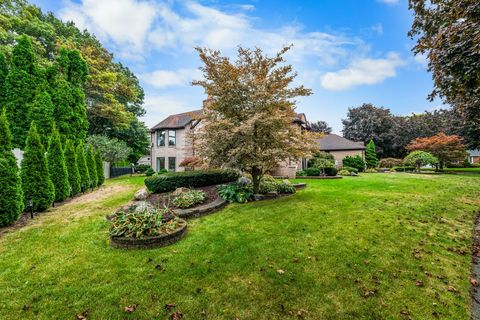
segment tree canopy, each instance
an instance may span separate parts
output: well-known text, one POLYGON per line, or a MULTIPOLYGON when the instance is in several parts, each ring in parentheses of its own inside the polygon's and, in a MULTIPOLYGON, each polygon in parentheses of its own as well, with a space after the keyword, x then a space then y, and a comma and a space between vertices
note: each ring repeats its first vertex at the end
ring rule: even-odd
POLYGON ((329 126, 327 122, 323 121, 318 121, 310 123, 310 126, 312 131, 326 134, 330 134, 332 132, 332 128, 329 126))
POLYGON ((416 172, 420 172, 421 167, 427 165, 435 165, 438 163, 438 159, 430 153, 424 151, 418 150, 412 152, 406 156, 404 160, 404 164, 414 166, 416 172))
POLYGON ((203 125, 197 132, 198 154, 213 166, 225 166, 239 169, 251 174, 254 192, 258 192, 259 183, 262 176, 281 162, 291 159, 297 159, 312 154, 316 147, 314 135, 293 125, 295 114, 295 97, 308 96, 312 91, 302 86, 291 87, 296 75, 291 66, 284 63, 284 55, 291 47, 285 47, 273 57, 268 57, 259 49, 252 50, 239 47, 236 61, 232 61, 219 52, 207 49, 197 48, 202 63, 203 79, 192 83, 204 88, 209 97, 204 107, 203 125))

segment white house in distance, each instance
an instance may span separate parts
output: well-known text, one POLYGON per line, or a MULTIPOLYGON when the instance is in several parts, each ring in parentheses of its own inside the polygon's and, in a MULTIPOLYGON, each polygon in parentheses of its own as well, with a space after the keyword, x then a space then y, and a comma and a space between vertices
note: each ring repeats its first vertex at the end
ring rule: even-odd
MULTIPOLYGON (((180 163, 187 158, 195 156, 195 150, 189 135, 197 126, 201 125, 199 118, 202 114, 202 109, 193 110, 193 111, 170 115, 154 126, 150 129, 151 139, 150 166, 157 172, 163 169, 170 171, 184 171, 186 168, 180 166, 180 163)), ((326 152, 330 152, 334 155, 337 165, 341 165, 341 160, 347 155, 360 155, 363 159, 365 147, 362 142, 354 142, 336 135, 327 135, 319 141, 320 149, 324 148, 326 152)), ((290 177, 295 177, 297 171, 305 169, 307 164, 307 158, 300 161, 285 161, 281 163, 271 173, 275 176, 290 177)), ((302 130, 310 130, 310 126, 304 113, 297 113, 291 124, 298 126, 302 130)), ((148 158, 148 155, 142 158, 148 158)))

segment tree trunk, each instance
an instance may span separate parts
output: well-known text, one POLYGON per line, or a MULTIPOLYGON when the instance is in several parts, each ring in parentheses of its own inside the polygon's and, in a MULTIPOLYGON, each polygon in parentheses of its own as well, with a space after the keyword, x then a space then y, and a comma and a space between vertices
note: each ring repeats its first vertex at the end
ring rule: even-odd
POLYGON ((251 173, 252 177, 253 191, 254 194, 258 194, 261 177, 261 171, 259 168, 255 167, 253 167, 251 173))

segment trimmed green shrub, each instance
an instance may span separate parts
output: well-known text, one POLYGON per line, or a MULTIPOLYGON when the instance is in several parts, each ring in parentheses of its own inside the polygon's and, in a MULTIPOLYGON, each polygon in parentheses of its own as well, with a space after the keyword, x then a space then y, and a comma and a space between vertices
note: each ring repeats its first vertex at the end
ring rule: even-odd
POLYGON ((210 170, 206 171, 197 171, 181 172, 167 173, 160 175, 145 178, 145 184, 150 192, 157 193, 172 191, 180 187, 186 187, 193 188, 213 185, 225 183, 234 181, 238 179, 240 175, 237 171, 231 170, 210 170))
POLYGON ((308 176, 319 176, 321 172, 322 171, 318 168, 312 167, 310 168, 306 168, 304 171, 305 175, 308 176))
POLYGON ((192 189, 193 190, 189 190, 186 192, 182 193, 174 198, 172 202, 176 207, 186 209, 184 208, 189 208, 197 204, 203 203, 206 197, 205 192, 204 192, 200 190, 196 190, 192 189))
POLYGON ((342 160, 343 164, 343 166, 347 167, 351 167, 355 168, 360 172, 362 172, 365 168, 365 163, 363 159, 358 155, 354 156, 347 156, 342 160))
POLYGON ((88 145, 87 147, 86 154, 86 160, 89 174, 90 182, 89 187, 93 189, 98 186, 97 167, 95 157, 92 145, 88 145))
POLYGON ((44 211, 52 205, 55 196, 54 187, 49 175, 47 161, 45 155, 45 151, 33 122, 27 136, 25 152, 24 151, 21 169, 21 174, 22 186, 24 194, 24 203, 27 207, 29 198, 31 198, 33 202, 33 211, 44 211))
POLYGON ((100 186, 104 183, 105 179, 104 170, 103 160, 99 151, 97 150, 95 153, 95 160, 97 175, 97 185, 100 186))
POLYGON ((355 172, 353 173, 358 173, 358 169, 356 168, 345 166, 342 167, 338 170, 346 170, 350 172, 350 173, 355 172))
POLYGON ((277 184, 277 192, 281 194, 288 194, 295 193, 296 191, 295 187, 289 183, 283 182, 277 184))
POLYGON ((262 194, 268 193, 271 192, 276 192, 278 183, 272 176, 268 175, 264 175, 261 180, 260 182, 259 189, 259 193, 262 194))
POLYGON ((366 147, 365 160, 368 169, 369 168, 374 168, 378 167, 378 159, 376 153, 376 148, 375 144, 373 140, 370 140, 366 147))
POLYGON ((365 170, 365 173, 377 173, 379 172, 375 169, 373 168, 369 168, 365 170))
POLYGON ((86 160, 85 149, 83 143, 81 143, 76 147, 76 151, 78 168, 80 176, 81 188, 83 192, 87 189, 90 183, 90 178, 86 160))
POLYGON ((144 164, 140 164, 135 166, 135 172, 140 173, 144 173, 149 169, 152 167, 149 165, 144 164))
POLYGON ((155 172, 152 168, 148 168, 145 173, 147 177, 150 177, 154 175, 155 173, 155 172))
POLYGON ((327 176, 336 176, 337 174, 337 169, 333 167, 334 168, 330 167, 326 167, 325 169, 324 167, 324 171, 327 176))
POLYGON ((47 161, 49 170, 49 174, 54 187, 55 195, 54 201, 58 202, 62 201, 69 197, 70 193, 70 188, 67 169, 65 162, 64 153, 62 147, 59 133, 54 124, 53 128, 47 153, 47 161))
POLYGON ((343 169, 339 171, 338 174, 338 175, 345 176, 350 176, 351 174, 351 172, 345 169, 343 169))
POLYGON ((410 172, 415 170, 415 167, 411 166, 396 166, 391 168, 393 169, 391 170, 398 172, 410 172))
POLYGON ((71 140, 67 140, 65 147, 64 154, 68 175, 69 186, 71 187, 71 196, 75 195, 81 192, 81 179, 80 175, 77 161, 77 157, 73 143, 71 140))
POLYGON ((18 173, 18 168, 16 159, 12 152, 12 135, 11 135, 5 109, 4 108, 0 116, 0 197, 0 227, 8 226, 17 220, 24 208, 23 201, 23 197, 20 177, 18 173))
POLYGON ((397 166, 402 166, 403 162, 403 159, 393 158, 384 158, 379 161, 379 166, 382 168, 391 168, 397 166))
POLYGON ((296 174, 296 176, 306 176, 306 175, 305 171, 297 171, 296 174))

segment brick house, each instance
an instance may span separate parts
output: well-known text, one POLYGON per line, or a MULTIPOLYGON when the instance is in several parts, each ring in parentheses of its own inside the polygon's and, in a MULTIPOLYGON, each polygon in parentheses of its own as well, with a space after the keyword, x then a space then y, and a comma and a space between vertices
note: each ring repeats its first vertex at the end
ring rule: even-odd
POLYGON ((480 150, 476 149, 477 150, 467 150, 468 156, 468 161, 473 164, 480 164, 480 150))
MULTIPOLYGON (((202 109, 170 115, 150 129, 151 139, 151 150, 150 155, 151 167, 157 172, 162 169, 170 171, 183 171, 186 169, 178 165, 185 159, 194 156, 194 146, 189 138, 189 133, 202 123, 197 118, 202 115, 202 109)), ((287 161, 280 163, 278 167, 272 172, 273 175, 295 177, 296 171, 303 170, 306 166, 306 158, 301 161, 287 161)), ((297 113, 291 124, 297 126, 301 130, 309 130, 309 125, 304 113, 297 113)))

